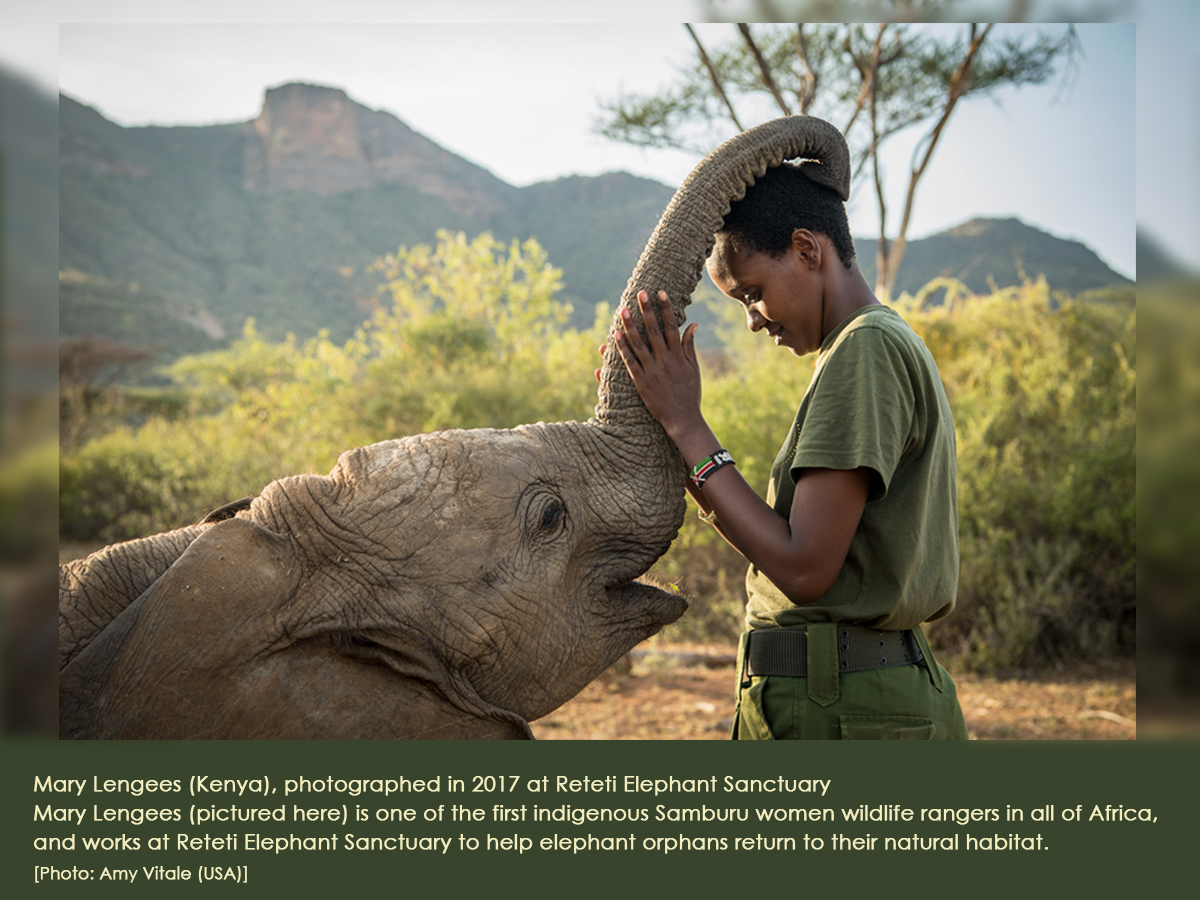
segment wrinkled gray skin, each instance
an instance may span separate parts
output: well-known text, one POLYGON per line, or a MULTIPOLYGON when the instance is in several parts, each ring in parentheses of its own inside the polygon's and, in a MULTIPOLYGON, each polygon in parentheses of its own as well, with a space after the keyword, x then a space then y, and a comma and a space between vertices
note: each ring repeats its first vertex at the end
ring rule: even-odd
MULTIPOLYGON (((237 516, 111 547, 60 569, 60 734, 69 738, 526 738, 530 722, 563 704, 629 649, 681 615, 687 605, 676 595, 636 581, 667 549, 684 516, 683 463, 638 396, 610 338, 595 417, 587 422, 527 425, 510 431, 449 431, 388 441, 344 453, 328 476, 305 475, 277 480, 237 516)), ((681 319, 728 206, 770 165, 803 156, 809 176, 847 195, 849 170, 845 145, 836 129, 817 119, 798 117, 769 123, 732 139, 703 161, 676 194, 641 257, 621 301, 637 313, 637 291, 667 289, 681 319)))

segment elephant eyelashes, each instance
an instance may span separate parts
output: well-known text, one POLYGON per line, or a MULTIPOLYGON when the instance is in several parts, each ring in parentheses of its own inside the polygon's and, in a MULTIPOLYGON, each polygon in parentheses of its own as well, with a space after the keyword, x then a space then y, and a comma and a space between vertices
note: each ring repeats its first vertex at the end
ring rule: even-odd
POLYGON ((527 535, 534 545, 554 539, 564 531, 567 520, 567 508, 558 495, 553 492, 553 488, 545 484, 534 484, 527 490, 525 498, 527 529, 527 535))
POLYGON ((549 532, 557 529, 558 526, 565 516, 566 509, 561 503, 555 502, 551 502, 544 508, 540 525, 541 532, 549 532))

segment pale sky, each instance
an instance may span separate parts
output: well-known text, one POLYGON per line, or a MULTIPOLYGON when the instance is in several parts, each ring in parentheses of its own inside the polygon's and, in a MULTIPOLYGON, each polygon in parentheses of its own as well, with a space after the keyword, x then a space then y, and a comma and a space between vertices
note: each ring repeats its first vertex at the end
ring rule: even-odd
MULTIPOLYGON (((606 3, 604 18, 639 15, 639 24, 548 24, 526 14, 527 23, 453 24, 390 24, 287 24, 286 18, 318 18, 307 4, 209 3, 203 15, 175 15, 191 24, 145 24, 169 17, 156 5, 111 3, 100 16, 90 6, 62 1, 58 21, 106 19, 106 23, 61 25, 56 65, 41 72, 55 71, 61 90, 122 125, 235 123, 256 117, 265 89, 294 79, 339 87, 365 106, 389 111, 432 140, 518 186, 558 177, 622 169, 676 186, 697 160, 679 152, 640 150, 605 140, 590 131, 601 101, 626 92, 650 92, 667 85, 690 54, 690 39, 678 22, 646 23, 646 4, 606 3), (236 19, 273 20, 273 24, 239 24, 236 19)), ((960 104, 921 186, 909 238, 919 238, 977 216, 1015 216, 1060 237, 1082 240, 1117 271, 1133 276, 1137 177, 1135 173, 1137 36, 1133 24, 1079 25, 1083 54, 1071 79, 960 104)), ((889 177, 889 230, 894 232, 913 143, 919 131, 896 141, 885 160, 889 177)), ((1175 215, 1152 216, 1155 234, 1184 259, 1195 236, 1189 214, 1177 210, 1175 215)), ((865 237, 878 233, 878 221, 870 185, 858 182, 850 206, 852 230, 865 237)), ((652 5, 660 18, 683 17, 698 4, 680 1, 652 5)), ((735 34, 728 24, 699 25, 700 34, 710 45, 735 34)), ((490 6, 463 3, 459 18, 483 18, 490 6)), ((372 22, 367 10, 352 18, 372 22)), ((12 58, 0 41, 0 59, 12 58)), ((1062 26, 1039 26, 1058 33, 1062 26)), ((1181 179, 1194 184, 1194 172, 1181 179)))

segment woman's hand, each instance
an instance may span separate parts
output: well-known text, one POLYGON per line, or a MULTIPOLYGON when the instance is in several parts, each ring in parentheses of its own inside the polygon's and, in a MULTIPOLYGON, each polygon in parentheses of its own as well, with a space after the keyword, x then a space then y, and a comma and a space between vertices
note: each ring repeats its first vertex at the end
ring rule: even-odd
MULTIPOLYGON (((812 602, 827 593, 841 569, 866 504, 870 471, 864 468, 854 470, 806 469, 798 480, 790 516, 786 519, 765 503, 731 465, 716 470, 700 489, 691 484, 689 491, 704 512, 716 512, 719 533, 798 605, 812 602)), ((701 380, 694 344, 694 323, 681 336, 666 291, 657 293, 664 326, 660 327, 648 294, 643 290, 637 295, 648 337, 643 341, 628 310, 622 310, 621 329, 615 334, 615 343, 646 406, 677 446, 689 469, 722 447, 700 413, 701 380)))
POLYGON ((648 337, 643 340, 628 309, 621 309, 621 329, 615 333, 615 343, 638 391, 650 412, 677 443, 687 430, 699 426, 706 427, 700 411, 701 377, 694 342, 697 326, 694 322, 680 335, 673 309, 666 291, 657 292, 663 324, 660 328, 648 292, 640 291, 637 298, 648 337))

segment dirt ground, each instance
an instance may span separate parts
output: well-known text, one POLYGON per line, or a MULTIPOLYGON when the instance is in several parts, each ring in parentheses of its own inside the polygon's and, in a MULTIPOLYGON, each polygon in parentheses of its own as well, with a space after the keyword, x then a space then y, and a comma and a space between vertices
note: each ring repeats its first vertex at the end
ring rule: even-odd
MULTIPOLYGON (((619 739, 726 740, 731 726, 736 647, 716 646, 645 644, 561 708, 531 725, 538 739, 619 739)), ((1136 737, 1135 669, 1132 659, 1105 667, 1080 667, 1072 671, 1037 673, 1002 678, 953 673, 972 740, 1128 740, 1136 737)))
MULTIPOLYGON (((637 739, 728 740, 732 719, 736 646, 669 644, 656 637, 644 643, 560 709, 530 724, 536 738, 555 740, 637 739)), ((1134 660, 1120 660, 1107 667, 1081 666, 1062 672, 1039 672, 1000 678, 958 672, 951 669, 972 740, 1127 740, 1136 738, 1136 681, 1134 660)), ((92 552, 96 546, 68 545, 60 548, 60 563, 92 552)))

